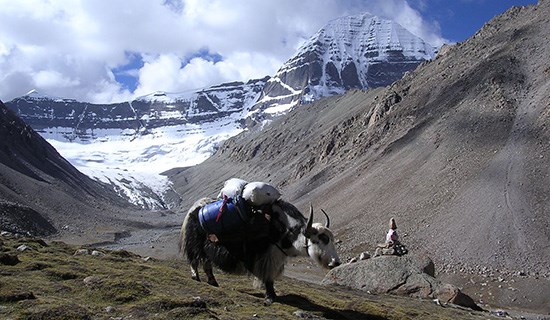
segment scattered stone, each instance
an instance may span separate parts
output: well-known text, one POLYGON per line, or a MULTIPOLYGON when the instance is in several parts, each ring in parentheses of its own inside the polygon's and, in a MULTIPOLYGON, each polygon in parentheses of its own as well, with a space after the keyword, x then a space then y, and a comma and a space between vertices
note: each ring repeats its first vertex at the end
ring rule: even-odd
POLYGON ((149 257, 145 257, 141 259, 145 262, 154 261, 154 258, 147 256, 149 257))
POLYGON ((27 250, 32 250, 32 248, 24 244, 19 246, 18 246, 16 250, 22 252, 26 251, 27 250))
POLYGON ((102 252, 95 250, 93 250, 91 254, 92 256, 96 256, 101 257, 106 255, 102 252))
POLYGON ((497 311, 492 311, 491 314, 499 317, 508 317, 509 315, 506 311, 500 310, 495 310, 497 311))
POLYGON ((369 252, 362 252, 359 256, 359 260, 365 260, 370 258, 371 256, 369 252))
POLYGON ((317 316, 302 310, 298 310, 294 312, 293 311, 293 316, 298 317, 296 318, 307 319, 320 319, 317 316))
POLYGON ((19 263, 20 263, 20 261, 16 255, 13 255, 5 253, 0 253, 0 264, 4 265, 8 265, 13 266, 19 263))
POLYGON ((110 313, 111 313, 117 310, 112 306, 108 306, 105 308, 105 312, 110 313))
POLYGON ((74 254, 75 256, 78 255, 89 255, 90 253, 88 249, 80 249, 76 250, 74 254))
POLYGON ((100 283, 101 282, 101 278, 97 276, 89 276, 85 278, 84 277, 83 281, 86 286, 92 286, 100 283))

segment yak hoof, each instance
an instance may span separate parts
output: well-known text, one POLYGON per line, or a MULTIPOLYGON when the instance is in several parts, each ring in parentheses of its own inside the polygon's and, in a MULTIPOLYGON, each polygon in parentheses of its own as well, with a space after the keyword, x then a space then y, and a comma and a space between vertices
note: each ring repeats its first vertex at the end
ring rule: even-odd
POLYGON ((266 297, 264 301, 264 306, 269 306, 273 304, 274 300, 274 298, 272 297, 266 297))
POLYGON ((219 285, 216 280, 208 280, 207 282, 208 284, 213 286, 215 287, 219 287, 219 285))
POLYGON ((192 276, 191 278, 196 281, 201 282, 200 277, 196 275, 192 276))

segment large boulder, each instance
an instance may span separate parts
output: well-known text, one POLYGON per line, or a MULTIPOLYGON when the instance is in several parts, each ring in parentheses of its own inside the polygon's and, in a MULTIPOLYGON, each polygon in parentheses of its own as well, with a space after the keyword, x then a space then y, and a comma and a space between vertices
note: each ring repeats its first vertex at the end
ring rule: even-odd
POLYGON ((469 296, 463 293, 455 285, 442 283, 435 276, 435 267, 431 259, 427 256, 407 255, 405 256, 382 256, 343 265, 333 269, 326 275, 322 282, 326 285, 335 284, 375 294, 392 294, 420 298, 438 299, 442 303, 450 303, 471 308, 475 310, 481 310, 469 296))

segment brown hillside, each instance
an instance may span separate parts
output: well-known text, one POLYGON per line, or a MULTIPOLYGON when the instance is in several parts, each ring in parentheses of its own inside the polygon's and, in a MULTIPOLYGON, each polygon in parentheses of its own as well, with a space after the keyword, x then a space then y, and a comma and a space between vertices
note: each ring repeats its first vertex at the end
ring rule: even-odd
POLYGON ((120 229, 131 223, 126 220, 130 213, 131 205, 121 198, 112 190, 103 184, 93 180, 80 172, 60 155, 51 145, 0 102, 0 230, 37 235, 63 234, 69 239, 78 239, 84 237, 88 241, 103 241, 105 234, 100 234, 95 230, 90 231, 91 236, 84 236, 84 232, 101 225, 108 240, 114 236, 108 232, 120 229))

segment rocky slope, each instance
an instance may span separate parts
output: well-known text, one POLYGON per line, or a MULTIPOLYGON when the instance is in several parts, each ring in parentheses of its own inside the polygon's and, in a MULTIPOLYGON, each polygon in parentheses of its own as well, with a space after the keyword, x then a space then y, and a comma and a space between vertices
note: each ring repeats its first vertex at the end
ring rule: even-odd
POLYGON ((547 211, 550 206, 550 168, 547 160, 550 155, 550 70, 548 66, 550 18, 550 1, 540 1, 538 5, 512 9, 492 20, 467 41, 443 49, 433 61, 425 63, 389 87, 366 91, 354 91, 296 109, 264 130, 240 135, 227 141, 213 157, 196 167, 171 172, 177 191, 183 196, 182 211, 200 196, 215 196, 225 179, 236 176, 249 180, 269 181, 281 188, 284 197, 305 210, 310 203, 329 211, 344 256, 371 249, 383 239, 388 217, 396 217, 402 239, 413 252, 427 251, 441 274, 462 275, 464 283, 478 276, 505 281, 499 294, 499 303, 513 306, 539 308, 548 313, 550 282, 550 217, 547 211), (518 293, 513 277, 517 275, 531 279, 531 287, 518 293))

